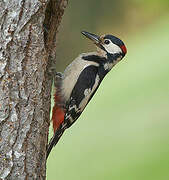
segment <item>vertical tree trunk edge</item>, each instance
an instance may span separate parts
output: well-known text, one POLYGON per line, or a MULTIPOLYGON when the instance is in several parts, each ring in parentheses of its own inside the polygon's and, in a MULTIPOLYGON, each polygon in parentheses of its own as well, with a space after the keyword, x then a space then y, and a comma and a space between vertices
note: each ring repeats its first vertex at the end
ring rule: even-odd
POLYGON ((68 2, 68 0, 13 0, 0 1, 0 179, 7 179, 11 180, 16 179, 20 180, 27 179, 46 179, 46 148, 48 140, 49 119, 51 99, 51 92, 53 77, 56 61, 56 39, 58 34, 58 30, 63 14, 68 2))

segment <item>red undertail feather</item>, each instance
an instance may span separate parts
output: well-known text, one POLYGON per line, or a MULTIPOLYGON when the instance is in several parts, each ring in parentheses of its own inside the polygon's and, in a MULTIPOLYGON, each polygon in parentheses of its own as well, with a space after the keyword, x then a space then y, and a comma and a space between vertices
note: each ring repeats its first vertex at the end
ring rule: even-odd
POLYGON ((56 130, 64 120, 64 117, 65 113, 62 107, 59 106, 60 102, 60 97, 55 94, 54 96, 55 104, 53 108, 52 118, 53 124, 53 129, 55 133, 56 130))

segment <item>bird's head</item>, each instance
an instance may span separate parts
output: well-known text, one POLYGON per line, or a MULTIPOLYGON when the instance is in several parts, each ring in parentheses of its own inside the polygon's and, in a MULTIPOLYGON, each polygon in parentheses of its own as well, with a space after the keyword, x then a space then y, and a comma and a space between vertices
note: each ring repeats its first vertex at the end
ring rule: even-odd
POLYGON ((103 54, 108 57, 116 57, 120 60, 126 55, 127 51, 126 47, 122 40, 112 35, 103 35, 99 36, 85 31, 82 31, 82 34, 86 36, 88 38, 94 42, 99 49, 98 49, 100 54, 103 54))

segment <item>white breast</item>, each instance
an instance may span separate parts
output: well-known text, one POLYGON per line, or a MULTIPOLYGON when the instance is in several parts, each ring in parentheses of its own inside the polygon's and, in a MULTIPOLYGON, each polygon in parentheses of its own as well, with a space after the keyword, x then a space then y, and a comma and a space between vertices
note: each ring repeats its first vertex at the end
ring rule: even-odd
POLYGON ((66 68, 64 72, 64 76, 62 82, 61 89, 62 95, 65 101, 67 101, 69 98, 73 88, 76 83, 81 72, 87 67, 91 65, 99 66, 96 62, 83 60, 82 57, 85 56, 90 55, 94 55, 95 53, 91 52, 93 53, 84 53, 80 55, 66 68))

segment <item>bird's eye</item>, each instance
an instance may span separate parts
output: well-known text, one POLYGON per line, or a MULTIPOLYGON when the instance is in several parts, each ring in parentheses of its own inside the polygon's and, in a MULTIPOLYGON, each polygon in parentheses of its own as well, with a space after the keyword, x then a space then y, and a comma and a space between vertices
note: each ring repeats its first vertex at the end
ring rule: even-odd
POLYGON ((110 42, 109 40, 105 40, 104 43, 108 45, 110 42))

